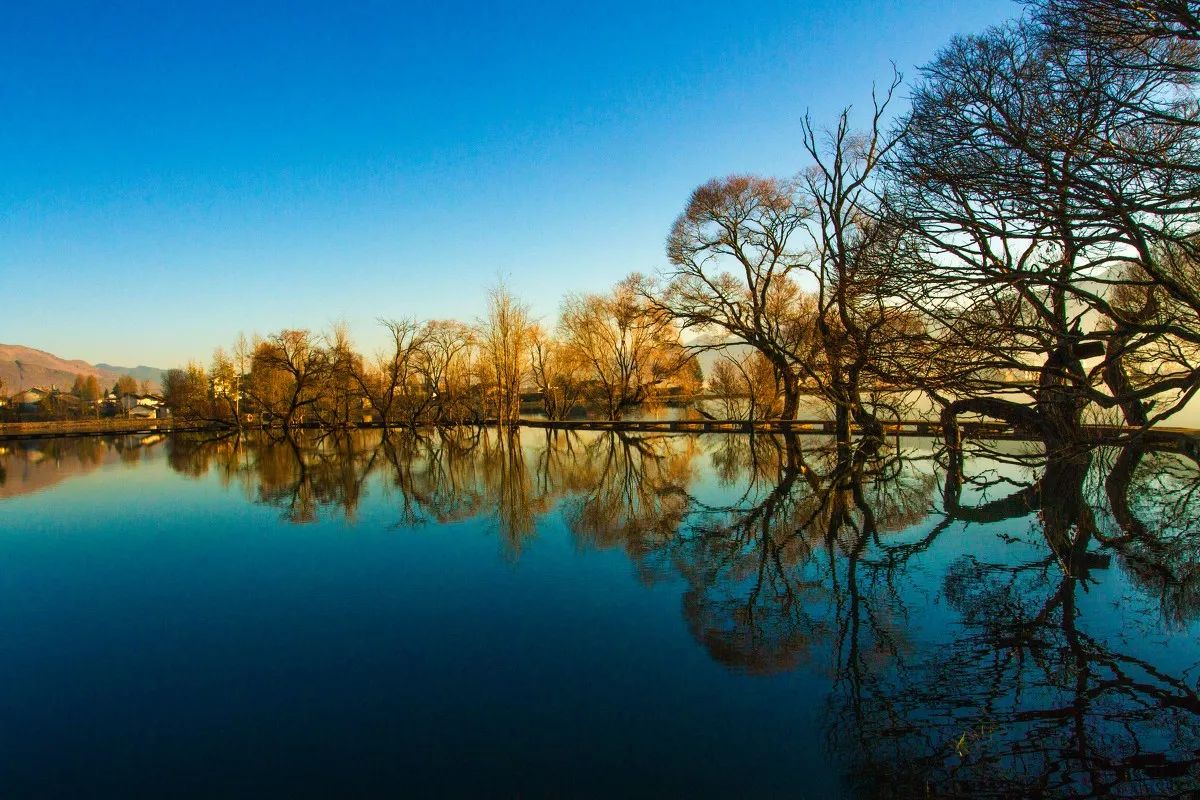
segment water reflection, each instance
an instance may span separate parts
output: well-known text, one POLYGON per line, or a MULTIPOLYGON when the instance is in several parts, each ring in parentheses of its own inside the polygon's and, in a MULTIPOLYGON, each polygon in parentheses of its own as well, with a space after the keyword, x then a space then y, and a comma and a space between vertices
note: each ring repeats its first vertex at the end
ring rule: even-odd
MULTIPOLYGON (((828 682, 824 744, 855 791, 865 796, 1177 795, 1196 789, 1200 780, 1200 667, 1195 635, 1200 611, 1197 465, 1179 456, 1133 448, 1080 453, 1048 463, 1028 444, 958 454, 923 441, 902 450, 842 452, 817 437, 646 435, 527 431, 521 434, 466 428, 423 433, 363 431, 271 437, 179 435, 163 444, 171 470, 194 479, 215 473, 222 485, 298 524, 339 517, 354 522, 366 497, 385 507, 391 528, 406 529, 488 517, 503 556, 516 562, 551 515, 562 520, 578 549, 622 551, 644 583, 679 583, 683 624, 713 660, 740 674, 766 676, 807 669, 828 682)), ((15 475, 36 486, 39 463, 57 463, 59 472, 84 471, 110 461, 136 459, 157 442, 82 439, 9 449, 0 460, 4 488, 12 494, 15 475)))
POLYGON ((954 612, 954 630, 904 654, 893 647, 890 632, 880 635, 875 620, 904 609, 904 599, 921 590, 913 575, 893 571, 888 546, 878 548, 883 557, 846 555, 848 575, 857 562, 870 569, 884 569, 887 591, 848 579, 847 617, 838 624, 840 635, 830 726, 833 739, 853 756, 861 790, 886 785, 886 796, 920 794, 933 787, 939 796, 1178 796, 1197 789, 1200 708, 1194 664, 1176 673, 1155 663, 1163 655, 1155 649, 1165 621, 1177 626, 1193 622, 1174 597, 1194 593, 1194 573, 1163 570, 1157 558, 1196 534, 1165 521, 1152 532, 1128 511, 1131 496, 1144 506, 1185 506, 1197 483, 1194 467, 1158 454, 1157 467, 1136 475, 1133 467, 1145 454, 1119 453, 1103 481, 1097 481, 1090 454, 1046 465, 1027 458, 1024 471, 964 480, 960 464, 951 463, 944 488, 943 522, 1000 523, 1037 514, 1035 525, 999 532, 1009 546, 989 559, 966 553, 951 560, 939 588, 938 600, 954 612), (1109 569, 1113 553, 1133 565, 1133 584, 1144 586, 1146 573, 1157 576, 1156 595, 1116 597, 1109 612, 1124 619, 1098 619, 1096 602, 1084 607, 1085 596, 1101 583, 1092 572, 1109 569), (964 484, 975 484, 982 499, 968 505, 962 498, 964 484), (890 658, 881 661, 863 656, 882 645, 890 658))
POLYGON ((166 437, 161 433, 107 437, 88 436, 69 438, 6 441, 0 442, 0 499, 46 490, 70 478, 86 475, 107 464, 118 463, 133 465, 138 463, 144 454, 164 442, 166 437))

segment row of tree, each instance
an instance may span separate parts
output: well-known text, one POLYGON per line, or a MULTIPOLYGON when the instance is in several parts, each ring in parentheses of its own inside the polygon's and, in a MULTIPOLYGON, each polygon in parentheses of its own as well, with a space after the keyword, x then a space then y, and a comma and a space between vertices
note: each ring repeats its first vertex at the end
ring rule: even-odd
MULTIPOLYGON (((94 402, 102 398, 104 390, 96 376, 90 375, 76 374, 70 394, 84 402, 94 402)), ((130 375, 121 375, 108 391, 117 398, 127 395, 148 395, 152 394, 153 387, 148 379, 140 381, 130 375)))
POLYGON ((176 413, 200 419, 237 419, 242 399, 287 425, 303 419, 343 425, 365 406, 379 420, 408 424, 516 417, 523 391, 537 391, 548 416, 559 419, 584 404, 611 418, 675 385, 698 384, 697 352, 720 350, 712 383, 730 402, 726 413, 794 418, 805 395, 816 395, 832 411, 839 441, 849 442, 853 428, 877 436, 898 392, 918 392, 934 404, 951 430, 962 413, 1001 419, 1057 449, 1081 441, 1086 413, 1097 413, 1141 428, 1179 410, 1200 388, 1200 274, 1197 270, 1200 190, 1200 18, 1194 3, 1174 0, 1032 0, 1021 20, 952 41, 922 73, 908 112, 888 126, 888 110, 901 79, 874 96, 864 131, 856 133, 847 108, 827 131, 806 119, 799 137, 810 164, 792 179, 738 175, 706 182, 692 194, 666 240, 670 267, 654 279, 632 276, 604 295, 568 296, 554 330, 543 329, 502 286, 491 292, 487 317, 474 326, 450 321, 385 320, 391 347, 370 359, 356 353, 344 329, 322 336, 290 329, 217 356, 208 372, 197 366, 167 374, 166 391, 176 413))
POLYGON ((681 340, 681 327, 645 299, 640 278, 633 276, 606 294, 567 297, 556 332, 547 332, 502 284, 490 292, 486 317, 471 325, 453 320, 380 320, 387 334, 387 346, 369 358, 356 349, 344 325, 320 335, 307 330, 286 330, 249 342, 241 337, 230 354, 218 348, 208 368, 194 364, 164 373, 164 398, 178 418, 237 426, 251 413, 289 427, 308 422, 338 428, 369 418, 386 425, 452 424, 492 419, 504 424, 516 420, 524 393, 536 396, 548 418, 559 419, 584 406, 613 419, 630 407, 659 399, 668 391, 696 391, 701 381, 698 364, 681 340))

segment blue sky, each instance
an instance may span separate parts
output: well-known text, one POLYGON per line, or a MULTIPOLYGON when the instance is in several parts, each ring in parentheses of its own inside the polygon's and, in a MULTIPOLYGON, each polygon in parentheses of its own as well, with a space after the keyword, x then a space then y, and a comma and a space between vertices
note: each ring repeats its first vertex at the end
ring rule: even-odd
POLYGON ((805 111, 829 121, 843 105, 867 103, 872 83, 886 83, 894 60, 908 80, 955 33, 969 33, 1020 13, 1012 1, 815 2, 565 3, 165 3, 158 2, 41 2, 7 6, 0 41, 0 271, 8 301, 0 318, 0 339, 94 362, 174 366, 246 334, 346 320, 362 347, 374 349, 376 316, 475 317, 498 273, 548 321, 566 291, 599 291, 632 271, 652 272, 664 265, 663 238, 693 187, 711 177, 737 172, 789 175, 804 167, 798 126, 805 111))

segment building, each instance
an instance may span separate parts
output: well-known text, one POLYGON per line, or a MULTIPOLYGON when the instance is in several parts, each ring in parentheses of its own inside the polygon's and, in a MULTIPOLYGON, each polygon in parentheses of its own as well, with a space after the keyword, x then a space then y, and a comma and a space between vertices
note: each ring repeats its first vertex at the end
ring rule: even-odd
POLYGON ((133 419, 154 419, 158 418, 158 409, 147 405, 135 405, 126 410, 126 417, 133 419))
POLYGON ((36 412, 44 409, 46 401, 51 397, 51 391, 35 387, 15 393, 8 401, 15 410, 26 413, 36 412))
POLYGON ((163 398, 155 395, 143 395, 127 393, 120 396, 118 403, 120 410, 127 413, 138 407, 144 407, 152 409, 156 409, 164 404, 163 398))

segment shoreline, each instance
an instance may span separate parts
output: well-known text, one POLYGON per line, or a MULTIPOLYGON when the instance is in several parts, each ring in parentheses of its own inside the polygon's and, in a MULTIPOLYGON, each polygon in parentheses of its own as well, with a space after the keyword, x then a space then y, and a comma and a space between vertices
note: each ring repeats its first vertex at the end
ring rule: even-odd
MULTIPOLYGON (((698 419, 648 420, 614 420, 592 419, 553 420, 523 418, 508 424, 515 429, 521 427, 554 430, 636 433, 677 433, 830 435, 834 424, 827 420, 720 420, 698 419)), ((164 433, 237 432, 237 428, 212 424, 176 425, 173 420, 93 419, 12 423, 0 423, 0 441, 9 441, 92 436, 164 433)), ((1190 454, 1200 452, 1200 428, 1154 427, 1142 434, 1144 443, 1181 449, 1190 454)), ((963 438, 991 440, 999 439, 1037 441, 1029 436, 1015 433, 1005 423, 963 420, 959 425, 963 438)), ((926 420, 905 420, 884 425, 887 437, 939 437, 942 433, 940 423, 926 420)), ((1093 425, 1084 428, 1100 444, 1137 432, 1135 428, 1093 425)), ((471 423, 457 423, 448 427, 497 427, 500 423, 493 418, 471 423)), ((382 430, 384 426, 377 423, 361 423, 341 430, 382 430)), ((242 432, 261 431, 283 431, 282 426, 258 427, 243 427, 242 432)), ((322 430, 319 424, 293 425, 294 430, 322 430)), ((408 426, 387 426, 391 430, 405 430, 408 426)), ((422 430, 440 426, 421 425, 422 430)))
POLYGON ((0 423, 0 440, 36 438, 49 438, 159 432, 173 431, 172 420, 96 419, 0 423))

